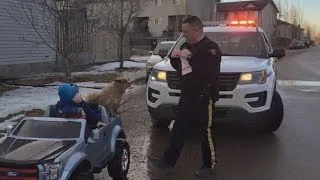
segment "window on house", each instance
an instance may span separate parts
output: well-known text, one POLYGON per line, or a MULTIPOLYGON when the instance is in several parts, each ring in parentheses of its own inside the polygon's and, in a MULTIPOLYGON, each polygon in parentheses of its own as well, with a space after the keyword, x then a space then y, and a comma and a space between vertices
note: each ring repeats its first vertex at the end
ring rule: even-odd
POLYGON ((160 6, 162 4, 162 0, 155 0, 155 6, 160 6))
POLYGON ((154 20, 154 24, 161 24, 162 18, 155 18, 154 20))

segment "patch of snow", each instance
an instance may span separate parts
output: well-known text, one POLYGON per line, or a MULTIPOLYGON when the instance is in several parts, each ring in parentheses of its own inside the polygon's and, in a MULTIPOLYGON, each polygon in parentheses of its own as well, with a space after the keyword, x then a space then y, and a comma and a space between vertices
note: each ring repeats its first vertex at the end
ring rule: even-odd
POLYGON ((18 115, 13 117, 1 123, 0 124, 0 131, 5 131, 8 124, 15 125, 19 122, 13 122, 11 121, 16 121, 23 118, 24 117, 26 116, 24 114, 20 114, 18 115))
MULTIPOLYGON (((4 118, 11 114, 17 113, 23 111, 29 111, 35 109, 40 109, 45 110, 47 106, 51 104, 55 104, 59 99, 57 91, 59 86, 62 82, 55 82, 48 85, 52 86, 44 87, 30 87, 26 86, 13 90, 4 93, 0 98, 0 118, 4 118)), ((108 63, 100 66, 96 66, 85 72, 80 72, 72 73, 72 75, 95 74, 101 74, 106 73, 102 71, 113 70, 118 68, 120 62, 115 62, 113 63, 108 63)), ((109 83, 80 82, 82 83, 76 83, 80 88, 80 93, 86 94, 93 92, 101 91, 101 89, 107 87, 109 83), (92 89, 94 88, 101 88, 99 89, 92 89)), ((125 71, 118 74, 122 76, 133 81, 140 78, 145 77, 145 70, 141 70, 137 71, 125 71)), ((126 97, 132 96, 135 92, 140 91, 145 87, 145 85, 133 86, 127 90, 126 97)), ((139 67, 144 68, 146 63, 140 62, 124 61, 124 67, 139 67)), ((42 73, 44 74, 33 75, 28 77, 36 78, 49 77, 53 75, 62 74, 64 73, 42 73)))
MULTIPOLYGON (((58 94, 58 86, 51 86, 49 87, 21 87, 18 89, 13 90, 5 93, 0 97, 0 118, 4 118, 11 114, 13 114, 22 111, 28 111, 34 109, 41 109, 45 110, 47 106, 51 104, 55 104, 59 99, 58 94)), ((101 90, 85 88, 80 88, 80 93, 85 93, 101 91, 101 90)))
MULTIPOLYGON (((120 62, 111 62, 113 63, 108 63, 90 68, 91 73, 92 72, 96 72, 109 71, 114 70, 120 67, 120 62)), ((139 68, 145 68, 146 64, 142 62, 125 61, 124 62, 123 66, 126 68, 136 67, 139 68)))
MULTIPOLYGON (((102 89, 108 86, 109 85, 111 84, 109 83, 96 83, 92 81, 93 82, 83 82, 73 83, 76 84, 78 86, 80 87, 78 88, 98 88, 102 89)), ((48 85, 55 86, 59 86, 64 83, 60 82, 55 82, 54 83, 46 84, 48 85)))
POLYGON ((150 57, 151 56, 131 56, 130 59, 136 61, 146 62, 150 57))
MULTIPOLYGON (((11 114, 17 113, 23 111, 29 111, 35 109, 40 109, 45 110, 49 104, 55 104, 59 100, 58 91, 58 83, 56 83, 57 86, 39 87, 30 87, 26 86, 10 91, 4 93, 0 98, 0 118, 4 118, 11 114)), ((84 82, 82 83, 75 83, 80 86, 80 88, 80 93, 85 94, 96 92, 100 92, 103 90, 99 89, 85 88, 81 87, 81 86, 97 88, 104 88, 111 84, 104 83, 84 82)), ((139 92, 144 90, 145 85, 133 85, 127 89, 124 95, 123 99, 125 100, 131 97, 135 94, 139 92)), ((7 122, 13 121, 21 116, 16 116, 11 119, 6 121, 7 122)), ((0 124, 0 129, 2 127, 0 124)), ((5 127, 7 125, 2 125, 5 127)))

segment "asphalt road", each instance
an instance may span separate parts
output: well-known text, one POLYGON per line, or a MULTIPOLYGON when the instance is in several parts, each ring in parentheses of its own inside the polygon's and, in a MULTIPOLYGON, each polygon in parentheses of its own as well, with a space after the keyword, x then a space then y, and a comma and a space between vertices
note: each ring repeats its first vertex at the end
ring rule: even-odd
MULTIPOLYGON (((285 109, 284 122, 277 132, 272 135, 264 135, 253 133, 249 133, 245 127, 221 126, 217 125, 218 131, 216 140, 217 146, 217 162, 216 173, 209 179, 220 180, 313 180, 320 179, 320 156, 317 155, 320 151, 320 127, 318 102, 320 102, 320 87, 310 86, 285 86, 281 85, 277 87, 283 99, 285 109)), ((131 146, 131 166, 128 178, 134 180, 162 179, 167 180, 189 180, 196 179, 193 172, 201 165, 201 161, 200 145, 196 137, 188 139, 186 143, 174 173, 166 177, 159 177, 158 173, 152 169, 147 158, 148 155, 160 155, 167 144, 169 132, 165 130, 156 130, 151 128, 150 119, 146 107, 145 89, 143 85, 140 91, 122 107, 122 116, 127 133, 129 142, 131 146)), ((320 47, 314 47, 314 48, 302 50, 280 60, 278 68, 279 79, 288 80, 320 81, 320 47)), ((96 176, 100 180, 107 179, 108 175, 106 171, 96 176)))
POLYGON ((291 51, 289 49, 288 55, 279 61, 278 68, 278 79, 285 80, 293 80, 314 81, 320 81, 320 52, 320 48, 318 45, 317 47, 313 47, 308 49, 297 50, 291 51))

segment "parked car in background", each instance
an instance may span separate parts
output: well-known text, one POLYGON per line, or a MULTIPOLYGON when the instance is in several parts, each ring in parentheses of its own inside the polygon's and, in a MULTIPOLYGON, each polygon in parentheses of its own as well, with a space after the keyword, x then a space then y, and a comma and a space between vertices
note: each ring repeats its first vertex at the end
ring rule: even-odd
POLYGON ((146 64, 146 80, 148 80, 150 73, 154 65, 159 62, 163 60, 164 57, 161 57, 160 54, 167 54, 172 47, 175 43, 175 41, 162 41, 164 42, 160 42, 154 50, 149 52, 151 55, 146 64))
POLYGON ((309 48, 312 44, 310 43, 312 43, 310 39, 308 38, 304 38, 303 40, 303 44, 304 43, 306 48, 309 48))
POLYGON ((301 49, 305 48, 305 43, 299 40, 293 40, 289 45, 289 49, 301 49))

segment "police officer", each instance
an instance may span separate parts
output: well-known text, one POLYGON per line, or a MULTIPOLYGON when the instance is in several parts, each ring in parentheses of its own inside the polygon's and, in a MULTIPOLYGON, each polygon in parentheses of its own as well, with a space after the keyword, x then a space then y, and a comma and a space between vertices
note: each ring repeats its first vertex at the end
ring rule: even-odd
POLYGON ((204 176, 211 175, 216 164, 215 153, 215 149, 214 128, 212 118, 212 111, 214 104, 218 99, 219 91, 218 76, 220 71, 221 55, 221 51, 217 44, 204 35, 203 30, 203 25, 200 19, 195 16, 189 16, 182 22, 182 32, 187 41, 181 48, 172 52, 170 62, 173 67, 179 72, 181 85, 181 95, 178 106, 179 111, 171 133, 170 142, 168 147, 161 158, 153 158, 151 159, 156 165, 164 170, 171 170, 175 165, 180 155, 186 136, 192 131, 195 124, 200 124, 201 130, 201 143, 203 163, 200 169, 196 173, 197 176, 204 176))

